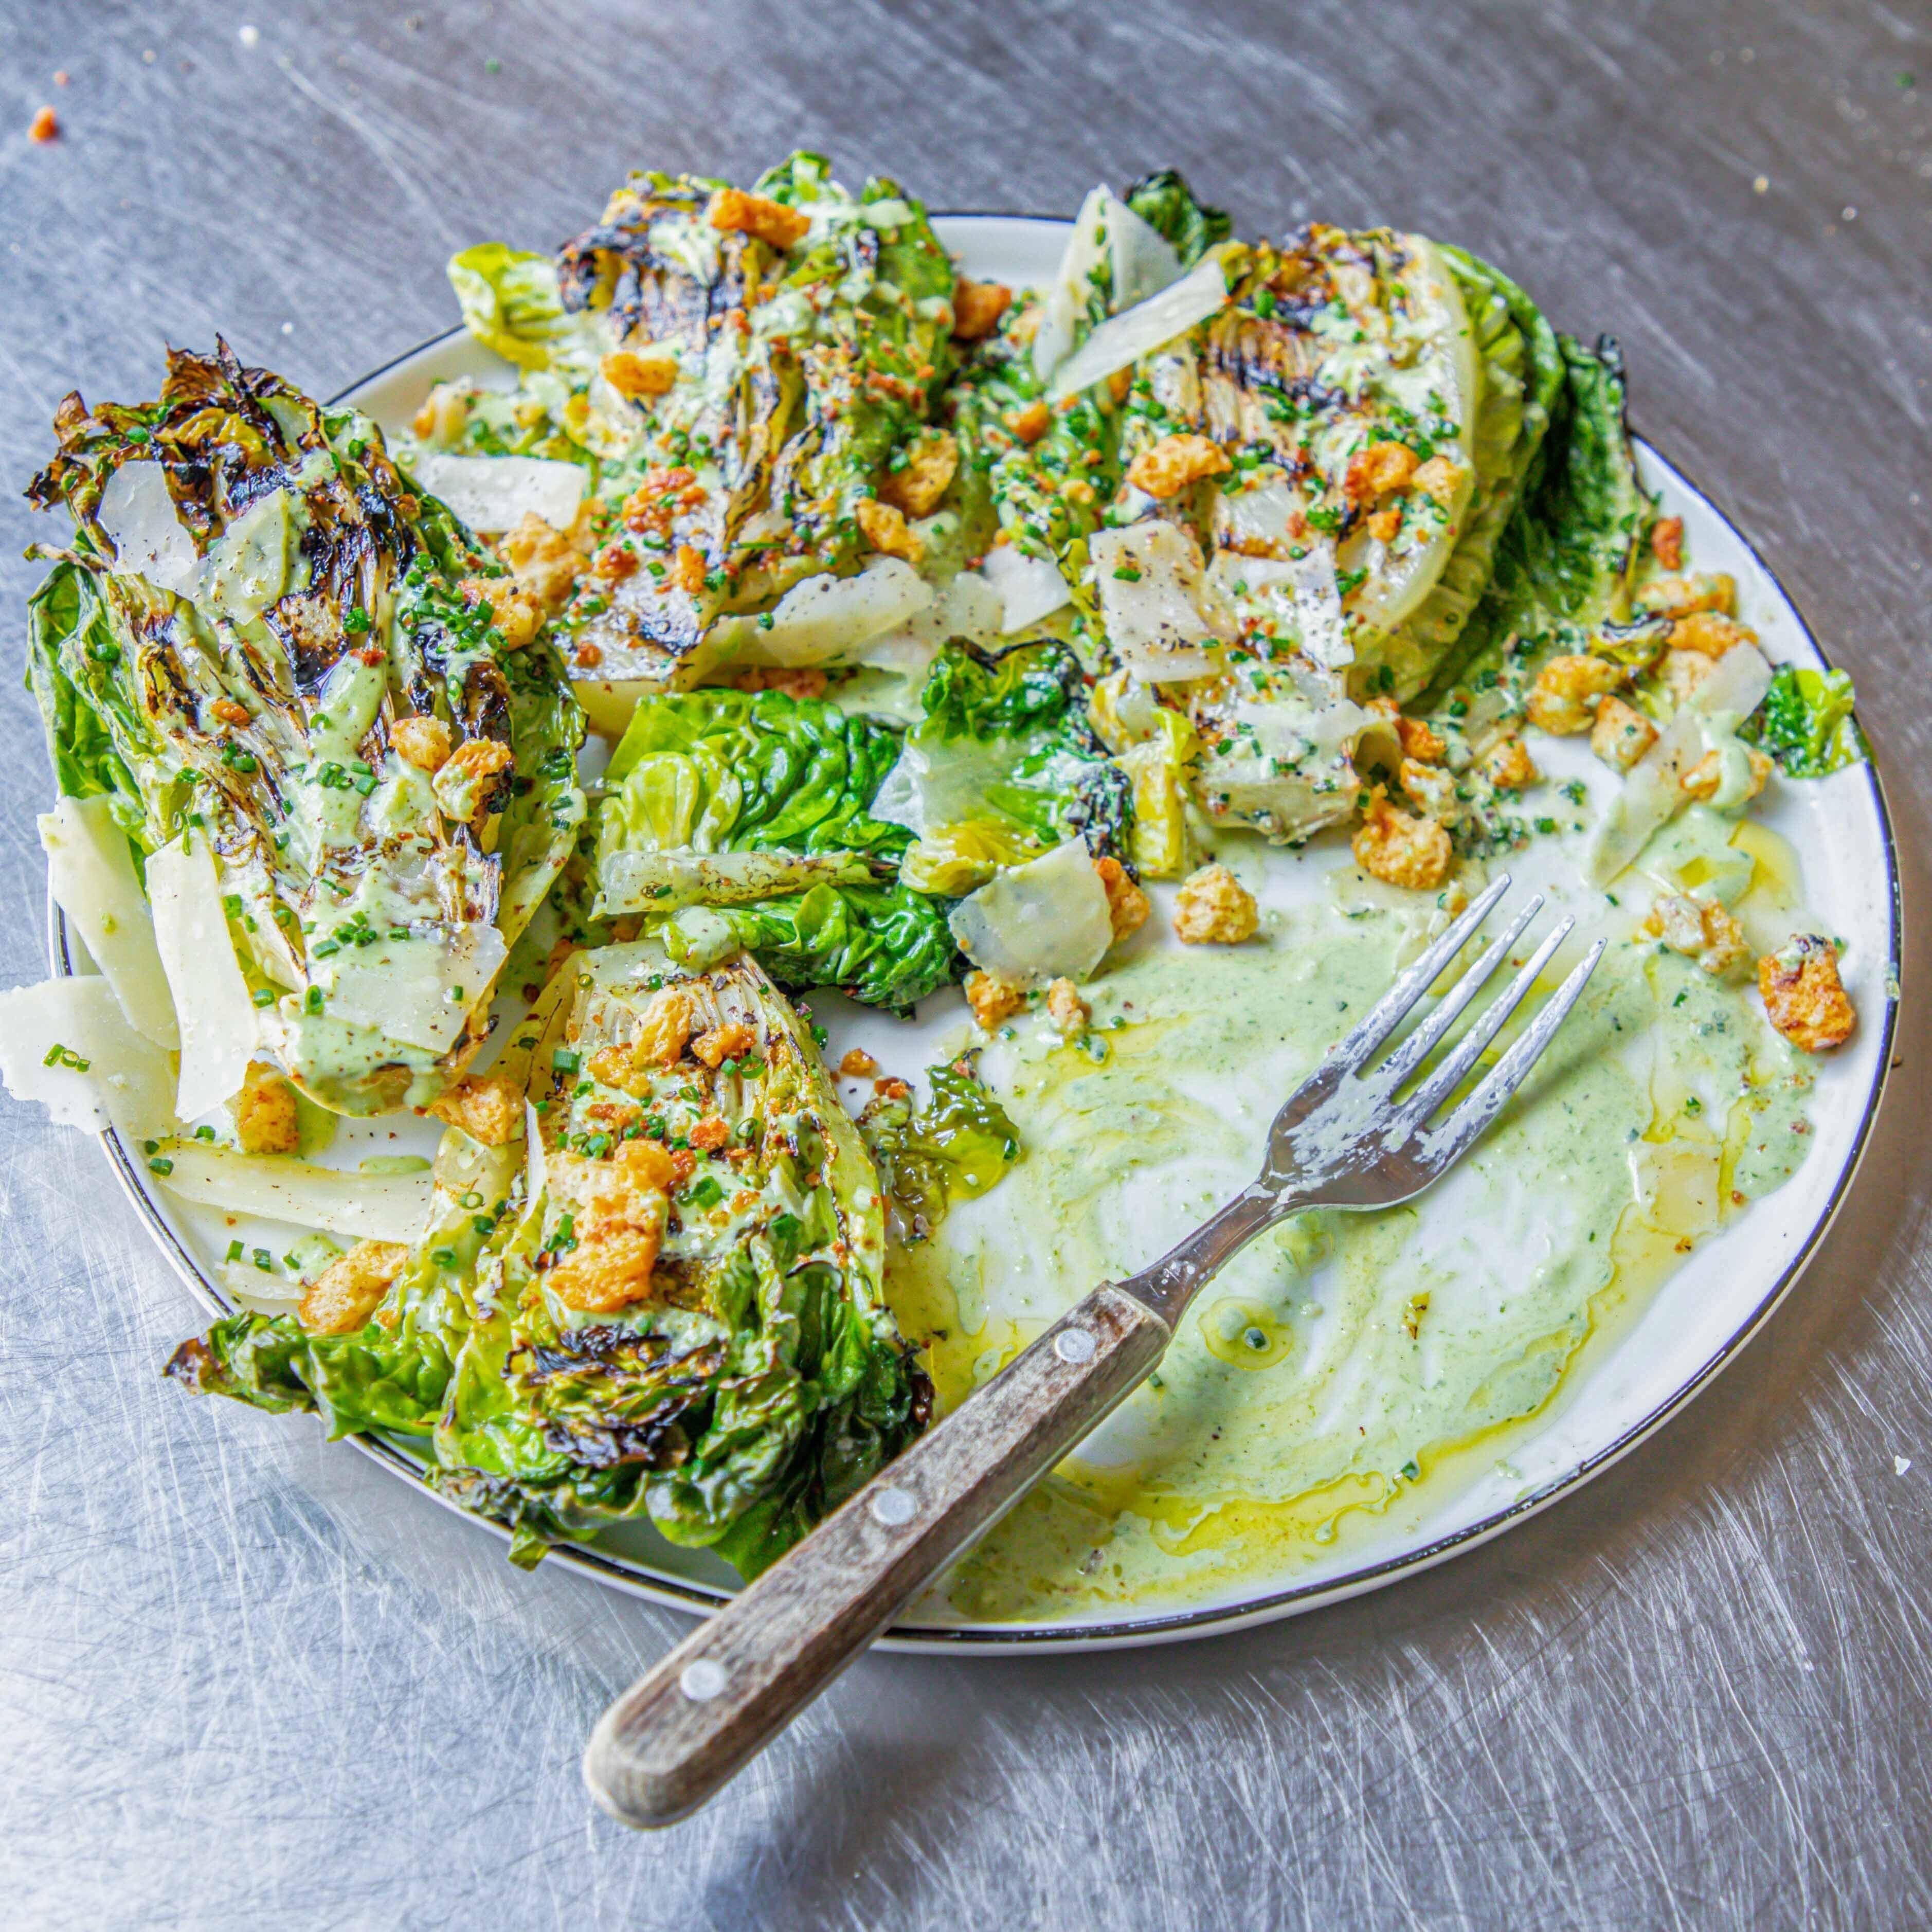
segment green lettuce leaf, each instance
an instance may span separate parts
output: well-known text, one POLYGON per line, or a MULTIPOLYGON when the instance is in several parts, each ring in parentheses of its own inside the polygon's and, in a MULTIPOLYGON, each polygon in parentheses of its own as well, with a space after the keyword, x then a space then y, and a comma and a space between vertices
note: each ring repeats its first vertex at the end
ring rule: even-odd
POLYGON ((1740 728, 1738 735, 1772 754, 1785 776, 1798 779, 1824 776, 1868 758, 1868 747, 1852 713, 1855 693, 1849 673, 1784 665, 1776 670, 1768 692, 1757 712, 1740 728))
POLYGON ((555 263, 550 256, 491 242, 464 249, 451 259, 447 272, 470 333, 504 358, 524 369, 542 370, 550 366, 554 345, 575 333, 562 302, 555 263))
POLYGON ((1127 188, 1123 198, 1128 206, 1162 236, 1178 251, 1183 268, 1191 268, 1211 248, 1231 236, 1232 218, 1226 211, 1198 202, 1180 173, 1169 168, 1144 176, 1127 188))

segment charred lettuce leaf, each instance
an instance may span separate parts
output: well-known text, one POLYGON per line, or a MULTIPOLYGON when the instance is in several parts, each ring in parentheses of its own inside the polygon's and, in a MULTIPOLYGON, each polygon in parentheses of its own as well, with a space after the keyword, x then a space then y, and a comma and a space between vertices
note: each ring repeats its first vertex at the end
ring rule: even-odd
POLYGON ((874 809, 919 834, 902 861, 901 878, 920 890, 958 896, 987 881, 1000 867, 1020 865, 1082 835, 1092 856, 1130 857, 1132 782, 1107 754, 1088 721, 1085 684, 1078 661, 1066 646, 1050 643, 1018 645, 994 655, 956 642, 935 658, 922 695, 922 718, 907 735, 900 760, 875 801, 874 809))
POLYGON ((554 648, 530 620, 512 642, 490 599, 508 579, 466 529, 394 466, 374 424, 352 410, 326 410, 267 370, 243 368, 224 344, 212 357, 175 350, 157 402, 88 409, 76 394, 56 414, 59 452, 28 490, 37 507, 66 506, 76 532, 34 602, 31 671, 62 788, 113 794, 118 818, 142 852, 197 826, 213 846, 236 949, 260 1014, 262 1042, 313 1099, 340 1112, 370 1113, 428 1103, 470 1054, 499 967, 568 854, 585 808, 574 764, 583 726, 554 648), (398 748, 414 732, 454 753, 435 775, 398 748))
POLYGON ((1180 172, 1169 168, 1150 173, 1130 185, 1123 197, 1127 206, 1156 230, 1174 248, 1182 268, 1191 268, 1212 248, 1231 237, 1232 218, 1226 211, 1198 201, 1180 172))

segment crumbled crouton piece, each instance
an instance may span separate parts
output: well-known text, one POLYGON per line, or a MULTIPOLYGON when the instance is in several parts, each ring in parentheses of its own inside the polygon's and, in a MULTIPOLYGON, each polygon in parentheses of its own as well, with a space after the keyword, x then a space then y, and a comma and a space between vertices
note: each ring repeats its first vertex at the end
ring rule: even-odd
POLYGON ((245 726, 250 722, 250 715, 245 706, 232 699, 224 697, 214 700, 209 707, 214 716, 221 722, 238 728, 245 726))
POLYGON ((567 1306, 580 1312, 610 1313, 646 1298, 668 1223, 669 1188, 676 1178, 675 1161, 664 1149, 648 1138, 622 1142, 609 1162, 585 1163, 594 1169, 589 1203, 572 1216, 574 1247, 564 1250, 543 1278, 550 1290, 567 1306))
POLYGON ((878 1072, 878 1063, 874 1058, 861 1048, 854 1048, 847 1051, 840 1060, 838 1070, 842 1076, 851 1078, 871 1078, 878 1072))
POLYGON ((1674 704, 1681 704, 1697 689, 1713 670, 1714 660, 1696 651, 1672 649, 1666 651, 1659 664, 1659 676, 1663 686, 1670 695, 1674 704))
POLYGON ((412 418, 411 428, 416 438, 445 447, 456 442, 466 422, 470 404, 464 389, 458 384, 447 382, 434 384, 425 400, 412 418))
POLYGON ((1682 956, 1695 959, 1703 971, 1720 977, 1747 962, 1750 950, 1739 924, 1718 900, 1694 894, 1666 894, 1657 899, 1643 922, 1643 929, 1682 956))
POLYGON ((1702 611, 1714 611, 1726 616, 1735 614, 1736 580, 1726 572, 1658 578, 1644 585, 1636 595, 1638 608, 1649 614, 1676 618, 1702 611))
POLYGON ((975 970, 967 975, 963 988, 969 1006, 979 1026, 989 1033, 1022 1007, 1025 999, 1021 988, 991 973, 975 970))
POLYGON ((1610 695, 1600 700, 1590 738, 1591 749, 1599 759, 1620 772, 1628 772, 1648 752, 1659 735, 1655 726, 1646 716, 1619 698, 1610 695))
POLYGON ((298 1305, 298 1318, 304 1328, 311 1334, 345 1335, 364 1328, 410 1258, 409 1249, 403 1244, 364 1239, 329 1264, 304 1291, 298 1305))
POLYGON ((874 549, 883 554, 915 562, 922 554, 922 546, 916 534, 910 530, 902 512, 891 504, 872 499, 862 499, 856 506, 856 516, 863 532, 874 549))
POLYGON ((531 512, 498 542, 498 552, 510 568, 518 584, 531 595, 546 614, 556 614, 568 601, 586 564, 586 551, 573 540, 573 533, 559 530, 531 512))
POLYGON ((689 1129, 687 1136, 689 1146, 705 1152, 716 1152, 724 1147, 730 1139, 730 1126, 720 1116, 713 1114, 700 1119, 689 1129))
POLYGON ((1429 890, 1441 884, 1451 863, 1452 850, 1448 835, 1441 824, 1402 813, 1389 802, 1384 788, 1378 785, 1372 794, 1362 824, 1352 842, 1355 859, 1365 871, 1389 884, 1410 889, 1429 890))
POLYGON ((29 140, 38 145, 46 145, 54 141, 60 135, 60 124, 56 111, 51 105, 44 104, 35 112, 30 122, 28 131, 29 140))
POLYGON ((1151 906, 1147 896, 1127 874, 1118 860, 1105 856, 1092 862, 1107 896, 1113 938, 1117 942, 1138 930, 1150 915, 1151 906))
POLYGON ((957 470, 958 452, 957 440, 950 430, 930 430, 909 446, 904 468, 886 472, 878 485, 878 498, 910 518, 929 516, 938 508, 957 470))
POLYGON ((669 1066, 682 1058, 694 1024, 694 1004, 691 994, 682 988, 669 986, 655 994, 640 1016, 639 1033, 632 1046, 632 1058, 636 1064, 669 1066))
POLYGON ((1080 997, 1072 981, 1065 977, 1057 977, 1048 984, 1046 1002, 1049 1018, 1063 1036, 1070 1037, 1084 1030, 1090 1018, 1090 1008, 1080 997))
POLYGON ((1530 722, 1552 735, 1574 735, 1590 728, 1597 699, 1616 690, 1628 675, 1622 668, 1605 658, 1570 654, 1552 658, 1540 670, 1528 695, 1527 710, 1530 722))
POLYGON ((1012 299, 1011 289, 1000 284, 976 282, 962 277, 956 281, 953 295, 954 320, 952 333, 956 339, 970 341, 981 339, 994 331, 1012 299))
POLYGON ((814 667, 751 667, 737 672, 731 680, 737 688, 749 692, 772 689, 795 699, 814 700, 824 698, 829 684, 826 672, 814 667))
POLYGON ((524 1100, 521 1088, 507 1076, 500 1073, 465 1076, 450 1086, 428 1108, 431 1114, 486 1145, 502 1147, 518 1137, 523 1130, 524 1100))
POLYGON ((391 725, 391 742, 399 756, 411 766, 434 774, 452 755, 452 735, 448 724, 434 715, 414 715, 398 718, 391 725))
POLYGON ((520 586, 513 577, 492 578, 475 577, 464 578, 459 586, 464 599, 472 606, 488 606, 491 625, 502 634, 506 647, 513 650, 524 647, 532 640, 544 622, 544 612, 533 595, 520 586))
POLYGON ((1492 744, 1483 755, 1479 765, 1483 775, 1498 788, 1520 790, 1538 783, 1540 776, 1520 736, 1511 732, 1492 744))
POLYGON ((1444 456, 1436 455, 1418 467, 1408 481, 1410 494, 1426 496, 1445 508, 1454 501, 1455 494, 1466 473, 1465 469, 1444 456))
POLYGON ((458 746, 436 770, 433 783, 438 806, 446 817, 458 822, 474 824, 489 812, 498 774, 513 766, 514 757, 508 746, 494 739, 473 738, 458 746))
POLYGON ((1370 536, 1378 542, 1385 544, 1393 542, 1401 530, 1402 518, 1400 507, 1393 506, 1374 512, 1365 519, 1365 526, 1370 536))
POLYGON ((1427 818, 1443 823, 1451 822, 1460 814, 1462 802, 1458 797, 1456 777, 1443 766, 1424 764, 1405 757, 1397 767, 1397 782, 1407 796, 1427 818))
POLYGON ((1371 504, 1408 484, 1418 472, 1420 460, 1414 452, 1402 443, 1387 440, 1373 443, 1352 455, 1345 472, 1343 490, 1350 502, 1358 505, 1371 504))
POLYGON ((1173 921, 1174 932, 1183 944, 1240 944, 1252 936, 1259 924, 1257 902, 1226 866, 1216 862, 1199 868, 1184 881, 1178 892, 1173 921))
POLYGON ((689 466, 654 465, 647 469, 638 485, 623 502, 620 517, 625 527, 633 532, 668 534, 680 514, 701 508, 710 494, 689 466))
POLYGON ((1651 549, 1656 560, 1663 568, 1673 572, 1682 567, 1683 523, 1682 517, 1659 518, 1652 526, 1650 537, 1651 549))
POLYGON ((663 395, 675 386, 679 370, 676 355, 668 350, 651 354, 620 349, 604 355, 599 364, 600 373, 609 384, 630 400, 647 400, 663 395))
POLYGON ((1129 466, 1126 480, 1136 488, 1156 498, 1169 498, 1196 481, 1229 470, 1229 459, 1219 445, 1209 437, 1192 433, 1167 436, 1137 455, 1129 466))
POLYGON ((1048 405, 1042 400, 1036 400, 1022 410, 1009 413, 1005 418, 1007 427, 1022 442, 1030 446, 1042 440, 1051 426, 1052 413, 1048 405))
POLYGON ((1766 956, 1758 962, 1758 982, 1768 1016, 1778 1030, 1803 1052, 1818 1053, 1842 1044, 1856 1030, 1856 1013, 1841 983, 1836 948, 1830 940, 1816 935, 1797 934, 1778 953, 1766 956))
POLYGON ((1448 754, 1446 741, 1425 721, 1396 714, 1392 721, 1404 757, 1421 764, 1442 764, 1448 754))
POLYGON ((809 232, 809 218, 774 200, 728 188, 715 192, 709 205, 708 218, 711 226, 719 232, 745 232, 781 250, 790 248, 809 232))
POLYGON ((1672 620, 1668 640, 1672 650, 1694 651, 1713 658, 1722 657, 1738 644, 1756 643, 1754 631, 1713 609, 1700 609, 1672 620))
MULTIPOLYGON (((1724 787, 1725 759, 1722 752, 1710 750, 1680 778, 1681 788, 1688 796, 1700 802, 1709 802, 1724 787)), ((1760 794, 1772 772, 1772 764, 1769 756, 1754 747, 1745 747, 1749 769, 1741 803, 1760 794)))
POLYGON ((295 1089, 280 1073, 265 1064, 251 1061, 247 1068, 242 1087, 232 1104, 238 1140, 243 1152, 250 1154, 271 1154, 296 1152, 300 1139, 295 1089))
POLYGON ((753 1027, 742 1022, 727 1022, 707 1030, 692 1043, 691 1051, 694 1057, 715 1070, 727 1059, 735 1059, 748 1052, 756 1043, 758 1036, 753 1027))
POLYGON ((670 581, 689 596, 696 596, 705 588, 706 566, 703 553, 690 544, 678 545, 669 574, 670 581))

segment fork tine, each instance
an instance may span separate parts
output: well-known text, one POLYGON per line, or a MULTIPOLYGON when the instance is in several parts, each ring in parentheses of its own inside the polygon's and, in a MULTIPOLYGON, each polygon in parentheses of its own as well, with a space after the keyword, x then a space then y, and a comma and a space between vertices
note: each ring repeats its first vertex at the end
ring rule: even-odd
POLYGON ((1506 956, 1544 904, 1543 896, 1534 895, 1507 931, 1486 949, 1424 1024, 1374 1073, 1392 1094, 1434 1048, 1506 956))
POLYGON ((1509 874, 1502 874, 1480 895, 1433 944, 1398 978, 1387 994, 1338 1044, 1329 1063, 1330 1066, 1354 1070, 1388 1036, 1484 922, 1511 884, 1509 874))
POLYGON ((1484 1130, 1526 1078, 1580 998, 1608 944, 1599 938, 1524 1033, 1426 1144, 1425 1156, 1430 1166, 1440 1168, 1453 1162, 1484 1130))
POLYGON ((1574 928, 1574 919, 1566 918, 1546 938, 1524 967, 1492 1001, 1455 1048, 1394 1115, 1396 1131, 1403 1138, 1424 1124, 1466 1075, 1539 977, 1545 965, 1574 928))

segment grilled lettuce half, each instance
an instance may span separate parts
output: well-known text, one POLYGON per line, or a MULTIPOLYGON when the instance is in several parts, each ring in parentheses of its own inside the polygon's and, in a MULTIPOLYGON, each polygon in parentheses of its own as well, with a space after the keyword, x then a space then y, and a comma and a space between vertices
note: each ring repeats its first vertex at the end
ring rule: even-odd
POLYGON ((674 1543, 712 1547, 748 1578, 776 1558, 914 1437, 929 1417, 932 1393, 883 1299, 885 1190, 799 1018, 755 963, 743 958, 700 975, 682 973, 656 946, 643 943, 574 955, 508 1045, 503 1068, 526 1084, 538 1142, 484 1150, 453 1129, 437 1168, 440 1218, 367 1326, 350 1336, 308 1335, 294 1316, 236 1314, 177 1352, 169 1372, 190 1387, 273 1409, 318 1409, 335 1435, 377 1427, 412 1437, 439 1492, 512 1529, 513 1559, 534 1563, 553 1541, 646 1519, 674 1543), (660 1228, 656 1256, 641 1268, 599 1206, 634 1139, 646 1140, 675 1172, 668 1195, 629 1196, 632 1219, 660 1228), (715 1069, 692 1049, 728 1026, 734 1050, 715 1069), (682 1008, 673 1046, 657 1045, 667 999, 682 1008))
POLYGON ((32 602, 29 670, 63 792, 109 796, 117 820, 142 855, 195 827, 212 846, 231 939, 258 1011, 260 1046, 319 1104, 353 1114, 428 1105, 476 1048, 497 970, 570 851, 586 807, 574 771, 583 722, 544 634, 511 649, 487 596, 502 568, 440 503, 412 488, 371 422, 352 410, 326 410, 266 370, 244 368, 223 344, 211 357, 174 350, 157 401, 88 408, 74 394, 56 416, 60 452, 29 486, 30 501, 70 511, 76 532, 32 602), (435 778, 396 748, 399 725, 434 720, 455 752, 435 778))

